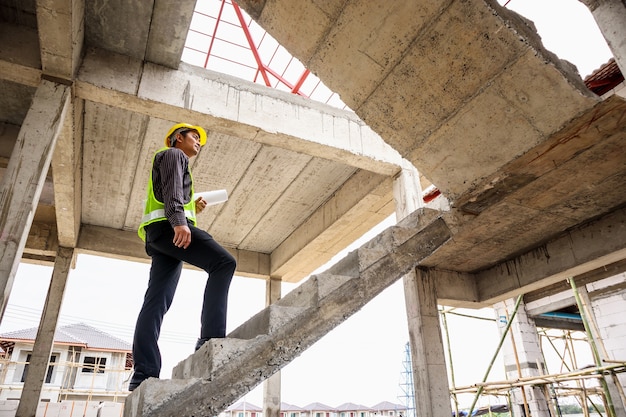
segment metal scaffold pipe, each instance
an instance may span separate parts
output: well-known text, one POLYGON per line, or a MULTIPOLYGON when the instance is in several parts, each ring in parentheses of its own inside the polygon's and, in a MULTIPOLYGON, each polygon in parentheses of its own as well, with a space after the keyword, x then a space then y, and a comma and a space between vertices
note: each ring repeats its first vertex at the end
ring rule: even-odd
MULTIPOLYGON (((587 315, 587 312, 580 296, 574 279, 571 277, 567 280, 571 287, 574 295, 589 342, 597 369, 602 368, 602 359, 600 356, 595 338, 591 330, 587 315)), ((608 405, 607 410, 609 417, 615 417, 616 415, 614 406, 607 383, 603 375, 599 379, 608 405)))
MULTIPOLYGON (((490 362, 483 378, 481 382, 484 384, 486 381, 502 346, 509 330, 512 322, 517 313, 519 307, 522 299, 522 295, 519 295, 516 301, 514 309, 509 320, 508 320, 504 330, 501 335, 499 343, 493 356, 490 362)), ((468 416, 471 416, 475 406, 481 394, 484 389, 484 385, 480 386, 468 411, 468 416)))

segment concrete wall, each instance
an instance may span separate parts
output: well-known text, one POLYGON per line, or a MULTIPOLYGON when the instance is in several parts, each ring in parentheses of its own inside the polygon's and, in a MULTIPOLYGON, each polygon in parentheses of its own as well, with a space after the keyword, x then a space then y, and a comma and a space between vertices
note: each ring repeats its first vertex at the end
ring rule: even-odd
MULTIPOLYGON (((596 322, 608 360, 621 361, 626 362, 626 323, 624 316, 626 309, 626 272, 612 277, 586 285, 590 295, 592 307, 596 322)), ((622 373, 618 375, 623 390, 626 389, 626 374, 622 373)))

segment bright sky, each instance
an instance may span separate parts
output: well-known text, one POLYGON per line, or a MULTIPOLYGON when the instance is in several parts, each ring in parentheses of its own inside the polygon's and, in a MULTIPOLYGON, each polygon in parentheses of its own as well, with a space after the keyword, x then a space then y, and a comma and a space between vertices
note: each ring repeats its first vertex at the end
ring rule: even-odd
MULTIPOLYGON (((282 400, 301 407, 317 401, 334 407, 348 401, 370 406, 382 401, 402 403, 402 391, 404 351, 408 338, 402 284, 400 280, 282 370, 282 400)), ((148 266, 80 254, 75 270, 71 271, 62 310, 61 324, 84 322, 130 342, 135 321, 147 283, 148 266)), ((576 65, 584 78, 612 57, 587 8, 577 0, 512 0, 508 6, 534 21, 546 47, 576 65)), ((173 305, 165 320, 160 344, 164 361, 162 377, 169 377, 173 367, 191 353, 199 330, 199 318, 205 278, 202 273, 185 270, 183 274, 173 305)), ((451 316, 448 318, 457 386, 471 384, 481 379, 498 341, 497 325, 488 321, 451 316)), ((47 291, 52 268, 21 264, 13 286, 6 313, 0 327, 0 333, 37 326, 47 291)), ((264 281, 236 277, 231 287, 229 302, 228 332, 264 307, 264 281)), ((248 401, 262 406, 262 392, 258 387, 244 398, 248 401)), ((489 380, 503 379, 502 365, 495 365, 489 380)), ((494 317, 490 309, 468 312, 486 317, 494 317)), ((292 289, 294 285, 284 285, 283 295, 292 289)))

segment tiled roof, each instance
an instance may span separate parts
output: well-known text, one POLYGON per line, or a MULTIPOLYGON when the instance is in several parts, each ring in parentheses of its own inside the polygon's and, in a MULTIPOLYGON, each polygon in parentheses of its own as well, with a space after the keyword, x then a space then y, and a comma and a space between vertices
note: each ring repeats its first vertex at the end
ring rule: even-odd
POLYGON ((322 403, 316 402, 315 402, 303 407, 303 410, 310 411, 332 411, 336 410, 334 408, 322 403))
MULTIPOLYGON (((122 351, 131 351, 131 344, 116 337, 101 331, 93 327, 83 323, 77 323, 60 327, 55 331, 54 343, 76 345, 80 345, 90 349, 102 349, 122 351)), ((35 327, 26 329, 0 334, 0 340, 16 340, 35 341, 38 328, 35 327)))
POLYGON ((304 409, 298 406, 291 404, 283 402, 281 402, 280 410, 283 411, 304 411, 304 409))
POLYGON ((588 76, 586 77, 584 81, 587 87, 595 93, 600 96, 614 88, 622 82, 624 81, 624 77, 614 59, 612 59, 588 76))
POLYGON ((371 407, 371 409, 377 411, 398 410, 405 410, 408 408, 404 405, 400 404, 395 404, 387 401, 383 401, 371 407))
POLYGON ((262 408, 248 402, 242 401, 244 402, 239 402, 227 408, 227 411, 242 411, 244 410, 249 411, 253 411, 258 412, 262 411, 262 408))
POLYGON ((371 408, 365 406, 348 402, 341 405, 336 408, 337 411, 351 411, 364 410, 368 410, 371 408))
MULTIPOLYGON (((386 401, 384 401, 372 407, 368 407, 363 405, 347 402, 335 408, 322 403, 316 402, 306 405, 308 406, 300 407, 292 404, 281 402, 280 410, 283 412, 296 411, 306 412, 321 411, 335 412, 348 411, 358 411, 369 410, 373 411, 406 410, 406 406, 400 404, 396 404, 386 401)), ((262 412, 261 408, 253 404, 246 402, 239 402, 227 408, 227 411, 244 411, 262 412)))

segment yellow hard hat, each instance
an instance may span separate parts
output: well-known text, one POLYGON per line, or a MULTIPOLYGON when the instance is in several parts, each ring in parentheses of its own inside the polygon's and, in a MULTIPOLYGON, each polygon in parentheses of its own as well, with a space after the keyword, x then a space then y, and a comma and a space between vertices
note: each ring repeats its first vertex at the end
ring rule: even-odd
POLYGON ((177 123, 170 128, 165 138, 165 146, 170 147, 171 145, 169 139, 172 134, 176 131, 180 129, 181 130, 193 130, 197 131, 200 137, 200 145, 203 146, 205 145, 207 137, 206 132, 202 127, 193 125, 186 123, 177 123))

